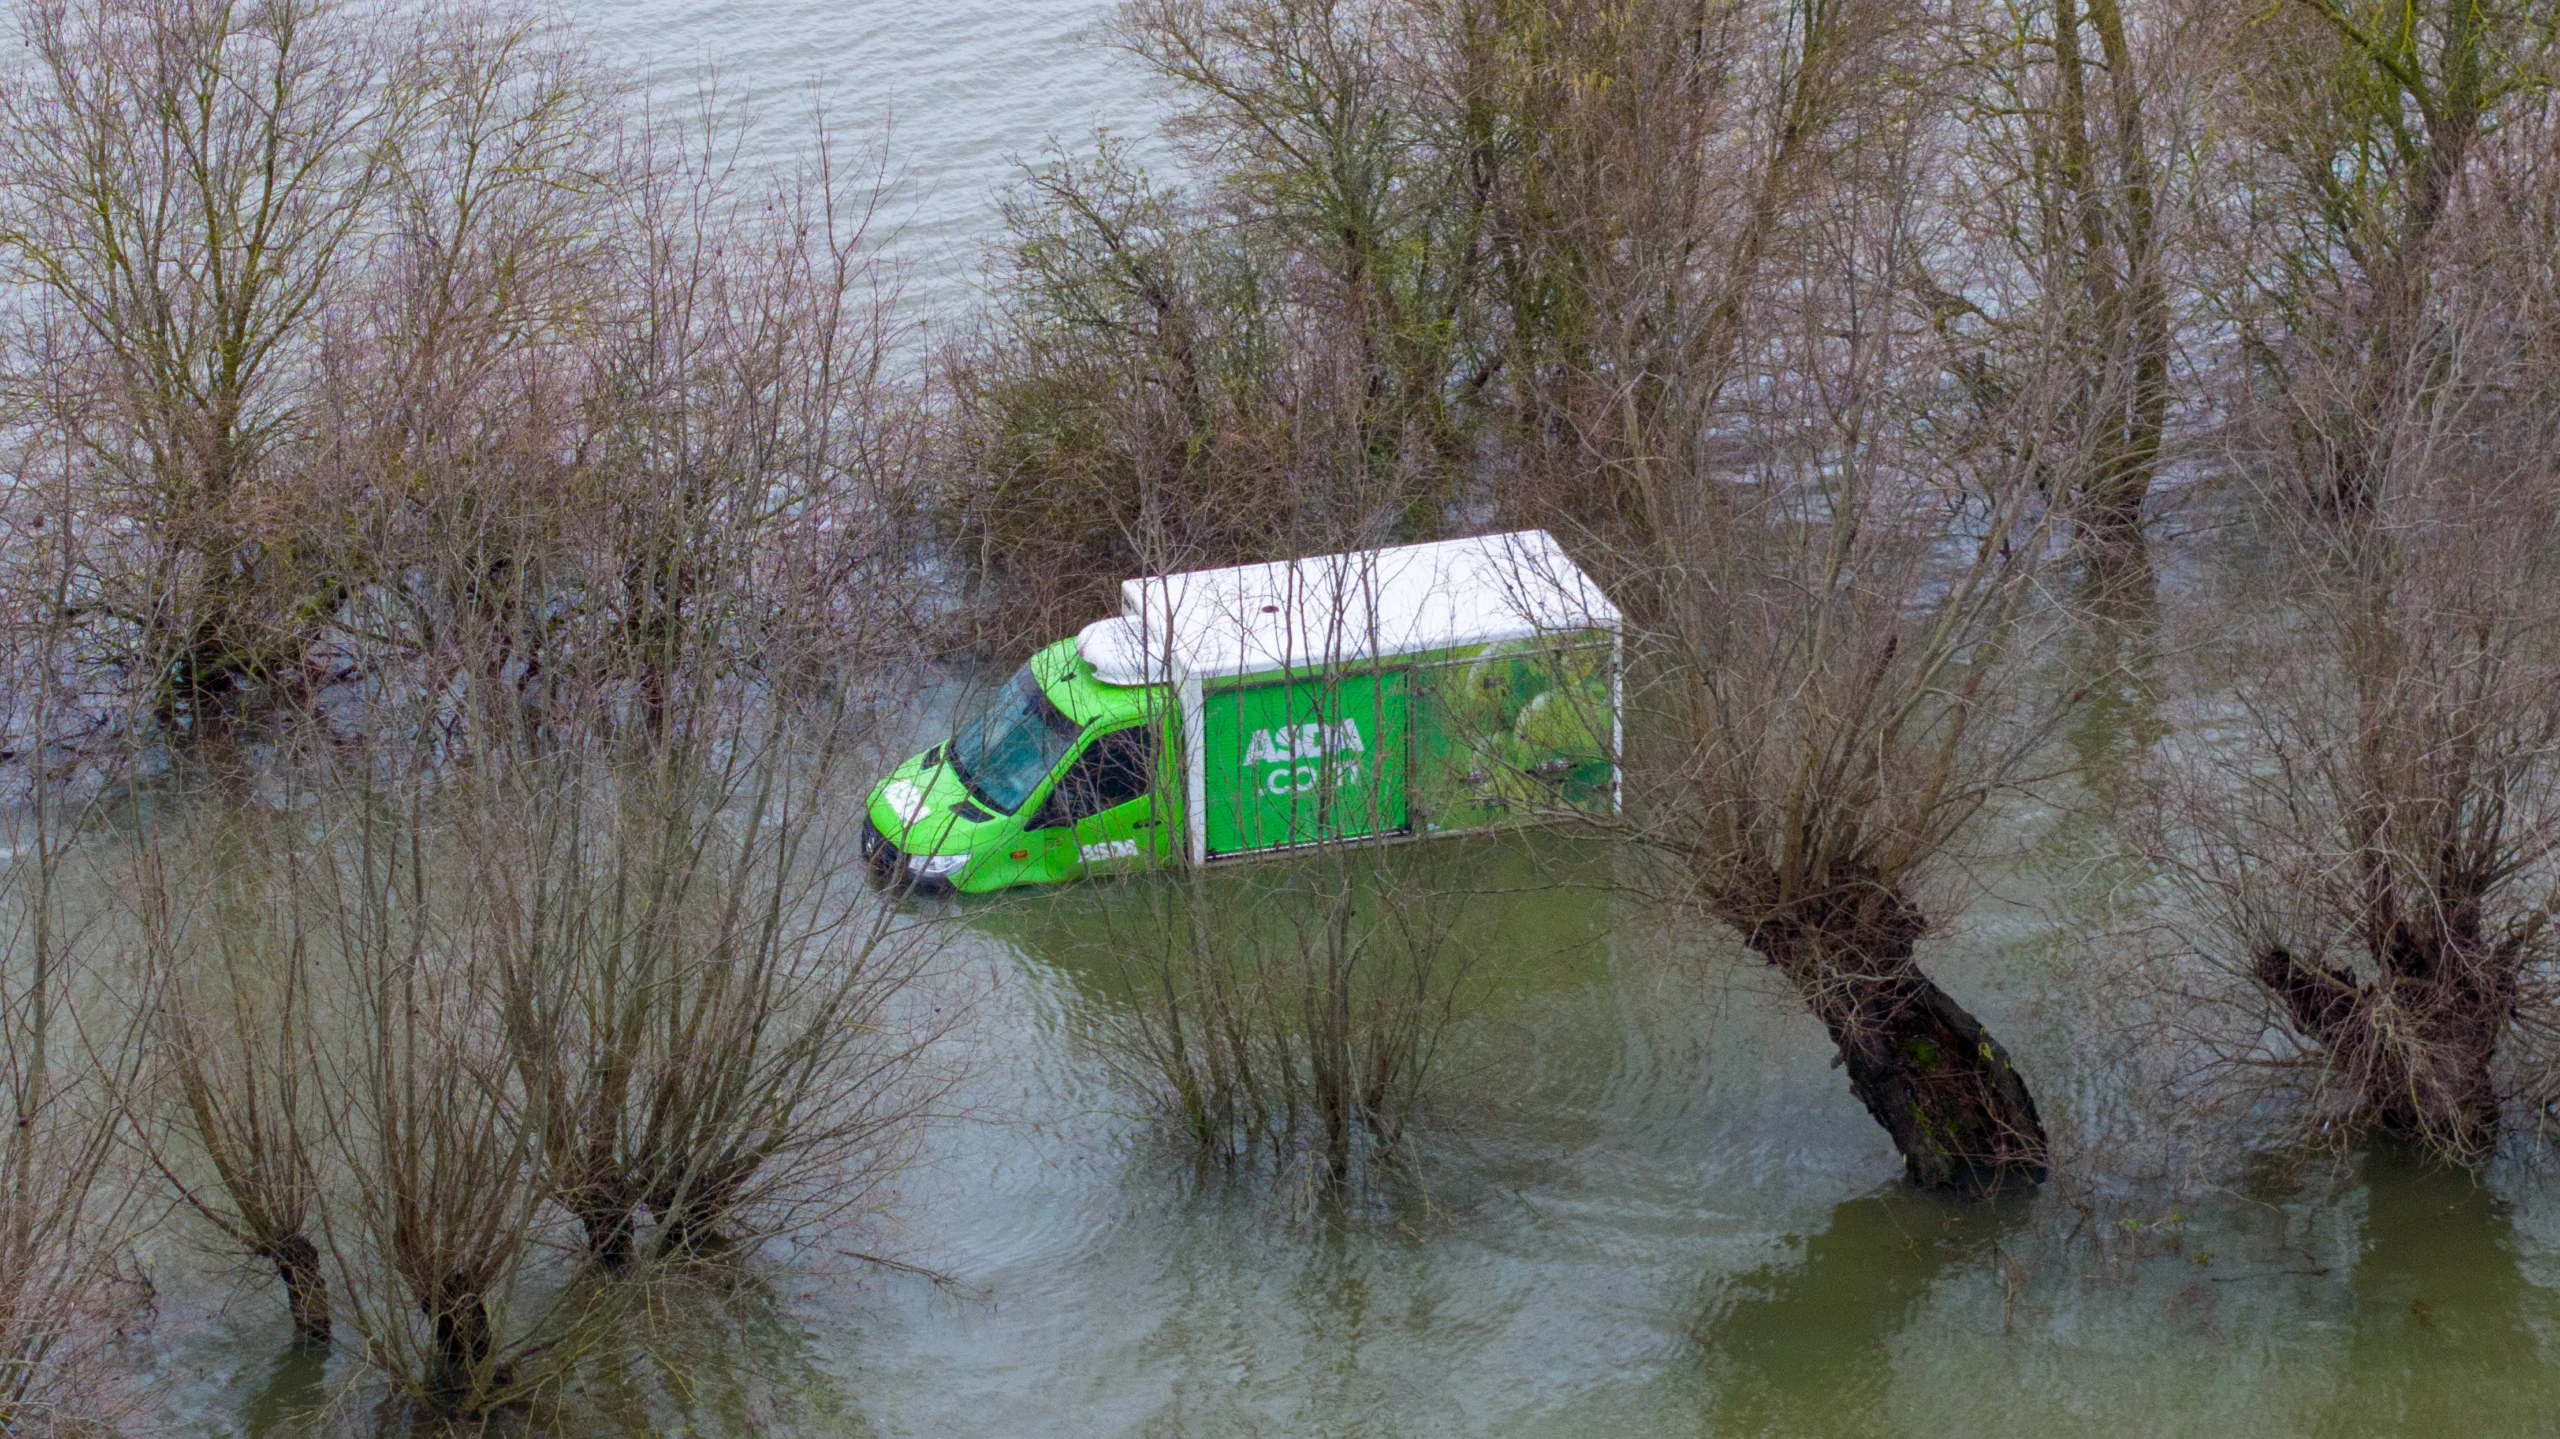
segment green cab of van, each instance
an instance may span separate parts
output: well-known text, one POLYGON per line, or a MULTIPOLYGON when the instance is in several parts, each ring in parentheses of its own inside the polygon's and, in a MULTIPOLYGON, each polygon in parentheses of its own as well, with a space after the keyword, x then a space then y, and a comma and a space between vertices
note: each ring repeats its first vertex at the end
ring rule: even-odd
POLYGON ((871 793, 863 843, 864 859, 880 879, 977 892, 1173 862, 1180 850, 1175 815, 1160 813, 1155 798, 1170 793, 1171 707, 1165 685, 1106 685, 1070 638, 1043 648, 960 724, 950 739, 903 762, 871 793))
POLYGON ((1618 806, 1619 612, 1543 531, 1523 532, 1131 580, 1122 585, 1122 611, 1038 652, 937 745, 897 766, 870 794, 863 832, 863 860, 882 881, 973 892, 1186 862, 1211 863, 1316 846, 1480 831, 1618 806))

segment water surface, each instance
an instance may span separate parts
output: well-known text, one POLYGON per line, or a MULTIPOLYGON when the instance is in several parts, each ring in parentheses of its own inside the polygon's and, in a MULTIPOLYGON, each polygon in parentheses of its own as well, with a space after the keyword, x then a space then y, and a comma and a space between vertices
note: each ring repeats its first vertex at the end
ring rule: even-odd
POLYGON ((835 133, 861 145, 886 137, 893 185, 883 214, 897 232, 890 252, 906 263, 918 318, 948 322, 969 304, 985 241, 994 234, 995 195, 1056 141, 1071 149, 1087 146, 1098 128, 1137 140, 1141 157, 1163 159, 1162 147, 1144 143, 1165 107, 1125 58, 1098 41, 1096 30, 1112 8, 1095 0, 711 0, 565 0, 607 55, 646 70, 654 94, 679 100, 710 80, 725 94, 748 98, 765 120, 765 133, 750 159, 777 164, 805 148, 811 101, 823 103, 835 133))
MULTIPOLYGON (((808 1251, 771 1257, 770 1289, 707 1311, 722 1338, 683 1392, 609 1369, 585 1379, 546 1428, 557 1433, 1439 1436, 2543 1433, 2560 1403, 2560 1211, 2533 1176, 2511 1165, 2484 1182, 2375 1157, 2206 1190, 2112 1179, 2103 1154, 2032 1198, 1969 1206, 1905 1188, 1889 1145, 1845 1091, 1818 1028, 1716 937, 1666 933, 1601 889, 1531 887, 1592 874, 1589 855, 1546 841, 1453 840, 1455 881, 1482 889, 1478 970, 1419 1143, 1420 1179, 1376 1182, 1348 1211, 1310 1199, 1284 1176, 1202 1173, 1147 1110, 1103 1042, 1130 999, 1109 954, 1126 948, 1161 877, 954 906, 948 996, 971 1003, 962 1109, 901 1186, 899 1214, 858 1241, 941 1273, 944 1283, 808 1251)), ((2030 870, 1931 945, 1937 974, 2008 1040, 2065 1143, 2102 1128, 2120 1095, 2071 987, 2080 930, 2040 913, 2030 870)), ((284 1350, 280 1308, 254 1275, 236 1289, 163 1244, 172 1319, 167 1359, 186 1433, 286 1433, 333 1376, 284 1350)))

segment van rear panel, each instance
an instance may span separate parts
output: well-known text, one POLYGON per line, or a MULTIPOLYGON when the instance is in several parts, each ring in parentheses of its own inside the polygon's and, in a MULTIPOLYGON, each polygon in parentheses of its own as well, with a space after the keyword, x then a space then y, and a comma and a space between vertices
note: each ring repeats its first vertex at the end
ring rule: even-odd
POLYGON ((1412 742, 1408 810, 1418 833, 1463 832, 1556 818, 1569 811, 1603 816, 1616 809, 1616 647, 1612 636, 1586 633, 1488 645, 1419 663, 1408 681, 1412 742))

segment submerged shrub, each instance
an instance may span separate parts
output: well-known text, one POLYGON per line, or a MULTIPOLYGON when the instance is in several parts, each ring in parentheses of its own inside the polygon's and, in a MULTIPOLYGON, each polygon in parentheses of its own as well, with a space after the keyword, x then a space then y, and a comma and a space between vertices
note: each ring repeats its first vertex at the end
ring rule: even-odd
POLYGON ((1113 1063, 1202 1160, 1228 1166, 1268 1165, 1329 1193, 1409 1157, 1408 1138, 1430 1095, 1444 1045, 1477 973, 1467 911, 1483 916, 1483 899, 1451 884, 1433 847, 1358 845, 1335 853, 1192 877, 1188 882, 1128 881, 1098 901, 1097 954, 1077 962, 1108 978, 1112 1004, 1104 1038, 1113 1063))
POLYGON ((480 1416, 552 1389, 615 1337, 611 1325, 645 1290, 621 1279, 634 1266, 745 1254, 761 1239, 876 1209, 943 1085, 922 1060, 957 1008, 906 1003, 931 954, 924 931, 858 884, 837 776, 842 751, 778 724, 729 736, 712 760, 673 745, 591 746, 533 754, 487 747, 471 764, 383 777, 303 757, 258 787, 226 786, 143 823, 134 844, 142 949, 167 1053, 163 1085, 136 1091, 141 1129, 162 1174, 218 1234, 277 1271, 303 1341, 343 1343, 427 1413, 480 1416))

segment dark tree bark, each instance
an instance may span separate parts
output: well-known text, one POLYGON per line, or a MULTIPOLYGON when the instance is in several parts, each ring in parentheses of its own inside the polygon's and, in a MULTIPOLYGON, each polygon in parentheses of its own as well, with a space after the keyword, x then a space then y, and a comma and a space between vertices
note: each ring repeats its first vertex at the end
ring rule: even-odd
POLYGON ((443 1284, 421 1307, 430 1323, 432 1362, 427 1382, 428 1393, 439 1408, 449 1413, 468 1414, 483 1391, 479 1372, 488 1362, 494 1350, 493 1328, 482 1291, 465 1276, 455 1275, 443 1284))
POLYGON ((721 1154, 659 1176, 645 1203, 658 1222, 652 1250, 657 1258, 710 1256, 730 1247, 726 1227, 765 1156, 752 1150, 721 1154))
POLYGON ((316 1244, 306 1236, 296 1231, 277 1240, 258 1255, 270 1263, 285 1289, 296 1344, 326 1347, 331 1342, 333 1325, 329 1292, 316 1244))
POLYGON ((2354 1121, 2389 1138, 2419 1143, 2460 1162, 2481 1163, 2494 1151, 2500 1128, 2500 1097, 2493 1070, 2497 1052, 2517 1009, 2520 977, 2511 947, 2462 938, 2432 941, 2407 923, 2394 923, 2377 946, 2377 974, 2368 981, 2350 969, 2271 946, 2255 958, 2254 974, 2279 1003, 2295 1030, 2353 1083, 2354 1121))
POLYGON ((2064 186, 2075 263, 2097 326, 2086 398, 2105 418, 2079 488, 2079 536, 2098 549, 2139 543, 2165 431, 2171 339, 2166 282, 2157 251, 2157 200, 2145 138, 2141 87, 2117 0, 2086 0, 2086 24, 2099 38, 2111 116, 2112 154, 2102 156, 2092 120, 2079 0, 2059 0, 2054 13, 2054 48, 2061 89, 2056 109, 2058 178, 2064 186))
POLYGON ((2029 1090, 2003 1048, 1969 1012, 1928 978, 1912 957, 1926 920, 1897 893, 1863 886, 1850 893, 1794 906, 1791 912, 1746 928, 1752 947, 1785 976, 1830 1033, 1854 1094, 1891 1137, 1913 1184, 1977 1197, 2040 1184, 2048 1174, 2047 1139, 2029 1090))
POLYGON ((618 1273, 628 1267, 634 1255, 635 1205, 609 1193, 600 1185, 570 1195, 564 1203, 580 1222, 588 1254, 605 1270, 618 1273))

